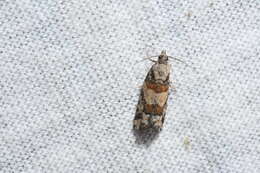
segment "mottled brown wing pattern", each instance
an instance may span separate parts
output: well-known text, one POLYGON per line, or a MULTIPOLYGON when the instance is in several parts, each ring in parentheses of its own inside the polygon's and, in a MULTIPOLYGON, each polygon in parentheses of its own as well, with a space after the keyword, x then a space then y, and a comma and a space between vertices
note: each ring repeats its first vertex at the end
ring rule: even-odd
POLYGON ((158 60, 151 68, 148 73, 141 89, 139 100, 137 105, 136 114, 134 120, 134 129, 141 130, 152 128, 154 129, 161 130, 165 117, 167 107, 167 103, 169 92, 169 84, 170 66, 167 62, 167 55, 161 54, 158 58, 158 60))

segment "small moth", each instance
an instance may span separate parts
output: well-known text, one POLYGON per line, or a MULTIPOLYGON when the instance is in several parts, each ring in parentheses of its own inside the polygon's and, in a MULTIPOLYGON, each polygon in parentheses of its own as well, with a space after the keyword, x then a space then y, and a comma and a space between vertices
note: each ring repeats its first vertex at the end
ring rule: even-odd
POLYGON ((158 57, 157 61, 151 59, 151 57, 147 58, 154 62, 148 73, 142 86, 140 95, 133 123, 134 129, 139 130, 143 130, 151 128, 155 129, 160 131, 163 125, 165 118, 170 85, 170 71, 171 67, 168 62, 169 58, 177 59, 167 55, 164 49, 158 57))

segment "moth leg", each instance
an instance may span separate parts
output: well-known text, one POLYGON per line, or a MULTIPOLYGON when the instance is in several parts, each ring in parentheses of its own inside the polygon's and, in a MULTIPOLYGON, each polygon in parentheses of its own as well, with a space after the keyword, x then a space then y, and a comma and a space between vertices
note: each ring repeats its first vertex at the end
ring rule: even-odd
POLYGON ((140 89, 144 86, 143 85, 139 85, 138 87, 137 85, 138 89, 140 89))
POLYGON ((151 59, 151 58, 150 56, 149 60, 152 62, 156 63, 158 61, 151 59))

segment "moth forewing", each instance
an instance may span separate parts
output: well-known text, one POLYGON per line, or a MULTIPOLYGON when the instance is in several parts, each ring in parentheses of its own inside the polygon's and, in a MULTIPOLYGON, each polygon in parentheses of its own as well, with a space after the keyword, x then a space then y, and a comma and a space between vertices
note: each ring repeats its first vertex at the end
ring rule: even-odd
POLYGON ((142 86, 134 120, 134 128, 138 130, 142 130, 152 128, 160 131, 163 125, 166 113, 168 96, 169 94, 170 81, 169 81, 171 65, 168 62, 168 56, 166 55, 166 51, 162 51, 160 55, 158 56, 158 60, 154 62, 148 73, 142 86))

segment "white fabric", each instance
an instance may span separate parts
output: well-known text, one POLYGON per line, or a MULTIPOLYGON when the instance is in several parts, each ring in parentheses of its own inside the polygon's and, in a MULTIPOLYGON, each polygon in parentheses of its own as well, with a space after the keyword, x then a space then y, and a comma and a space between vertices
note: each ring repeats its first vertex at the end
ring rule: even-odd
POLYGON ((156 1, 142 0, 109 1, 67 0, 2 0, 0 6, 0 172, 24 172, 28 173, 43 172, 65 173, 78 172, 111 172, 115 173, 130 172, 161 172, 196 173, 200 172, 229 173, 260 173, 260 17, 260 5, 258 0, 195 0, 160 0, 156 1), (172 90, 169 98, 166 119, 162 132, 155 138, 147 142, 139 139, 132 131, 132 124, 139 95, 139 89, 152 63, 147 61, 138 62, 149 55, 155 55, 160 53, 163 48, 170 55, 181 59, 197 70, 195 70, 171 59, 172 73, 171 79, 177 91, 172 90))

